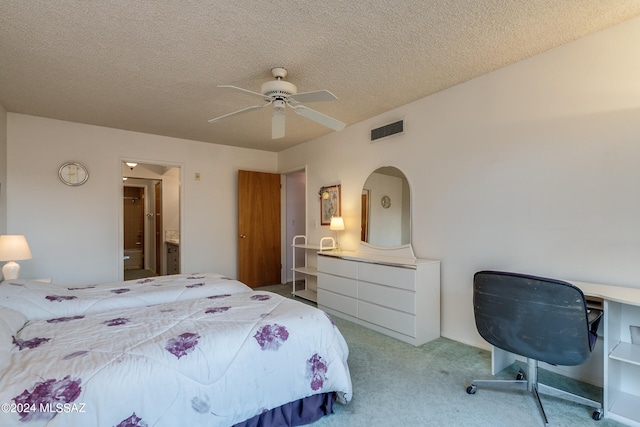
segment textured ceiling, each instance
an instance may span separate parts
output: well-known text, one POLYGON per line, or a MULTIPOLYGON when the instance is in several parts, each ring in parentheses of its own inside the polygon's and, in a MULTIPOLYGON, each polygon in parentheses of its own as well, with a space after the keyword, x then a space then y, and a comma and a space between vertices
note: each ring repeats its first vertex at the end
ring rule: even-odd
POLYGON ((278 151, 332 131, 287 110, 286 138, 271 140, 269 107, 212 124, 207 120, 257 103, 253 96, 216 86, 226 83, 259 92, 261 83, 272 78, 270 71, 272 67, 285 67, 289 73, 287 80, 297 85, 299 92, 326 89, 338 96, 338 101, 307 105, 350 125, 512 63, 640 15, 640 0, 365 0, 236 0, 175 0, 141 1, 119 0, 1 0, 0 5, 0 103, 6 111, 214 143, 278 151))

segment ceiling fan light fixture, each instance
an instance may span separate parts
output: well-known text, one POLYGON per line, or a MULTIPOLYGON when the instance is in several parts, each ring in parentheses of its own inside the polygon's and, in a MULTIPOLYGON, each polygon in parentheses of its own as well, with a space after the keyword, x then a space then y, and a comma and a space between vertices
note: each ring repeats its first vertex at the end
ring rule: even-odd
POLYGON ((303 103, 312 102, 335 101, 338 97, 326 90, 321 90, 299 93, 295 85, 282 79, 288 74, 286 69, 279 67, 271 70, 275 80, 264 82, 261 86, 261 93, 230 85, 221 85, 217 87, 232 89, 261 99, 267 103, 252 106, 230 113, 208 120, 211 123, 227 118, 242 114, 271 105, 275 108, 272 113, 272 139, 277 139, 285 136, 285 118, 284 111, 287 105, 292 108, 298 114, 319 124, 337 131, 343 129, 347 124, 302 105, 303 103))
POLYGON ((279 139, 285 137, 285 102, 281 100, 275 100, 274 103, 274 109, 272 115, 272 139, 279 139))
POLYGON ((273 102, 274 108, 274 113, 279 113, 284 114, 284 112, 286 105, 285 101, 283 100, 278 99, 273 102))

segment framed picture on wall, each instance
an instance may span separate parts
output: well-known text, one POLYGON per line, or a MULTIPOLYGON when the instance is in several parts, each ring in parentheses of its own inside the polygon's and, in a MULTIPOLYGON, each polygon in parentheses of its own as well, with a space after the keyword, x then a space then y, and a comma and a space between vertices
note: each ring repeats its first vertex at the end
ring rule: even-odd
POLYGON ((333 185, 335 186, 322 187, 320 191, 321 225, 330 225, 331 217, 336 216, 341 216, 341 185, 333 185))

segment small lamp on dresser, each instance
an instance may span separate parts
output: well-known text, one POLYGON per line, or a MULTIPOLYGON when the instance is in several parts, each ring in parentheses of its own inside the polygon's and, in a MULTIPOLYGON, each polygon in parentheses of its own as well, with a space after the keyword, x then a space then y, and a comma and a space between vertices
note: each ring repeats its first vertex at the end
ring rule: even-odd
POLYGON ((32 255, 26 239, 24 235, 0 235, 0 261, 8 261, 2 268, 3 280, 13 280, 18 278, 20 269, 20 265, 14 261, 31 259, 32 255))
POLYGON ((332 216, 330 222, 329 229, 336 232, 336 249, 340 250, 340 248, 338 240, 338 231, 343 231, 345 230, 345 226, 344 221, 342 217, 332 216))

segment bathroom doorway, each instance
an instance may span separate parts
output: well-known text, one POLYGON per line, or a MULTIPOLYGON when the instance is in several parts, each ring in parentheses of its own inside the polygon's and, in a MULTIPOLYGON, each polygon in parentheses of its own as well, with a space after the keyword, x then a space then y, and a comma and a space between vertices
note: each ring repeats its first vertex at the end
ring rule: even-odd
POLYGON ((123 191, 123 207, 124 253, 124 261, 125 277, 127 277, 127 272, 131 270, 139 270, 144 269, 145 263, 145 229, 144 225, 145 221, 145 187, 141 186, 125 185, 123 191))
POLYGON ((131 280, 180 273, 179 249, 181 243, 180 234, 180 184, 181 170, 179 165, 163 165, 123 161, 122 172, 122 226, 121 247, 122 253, 121 280, 131 280))

